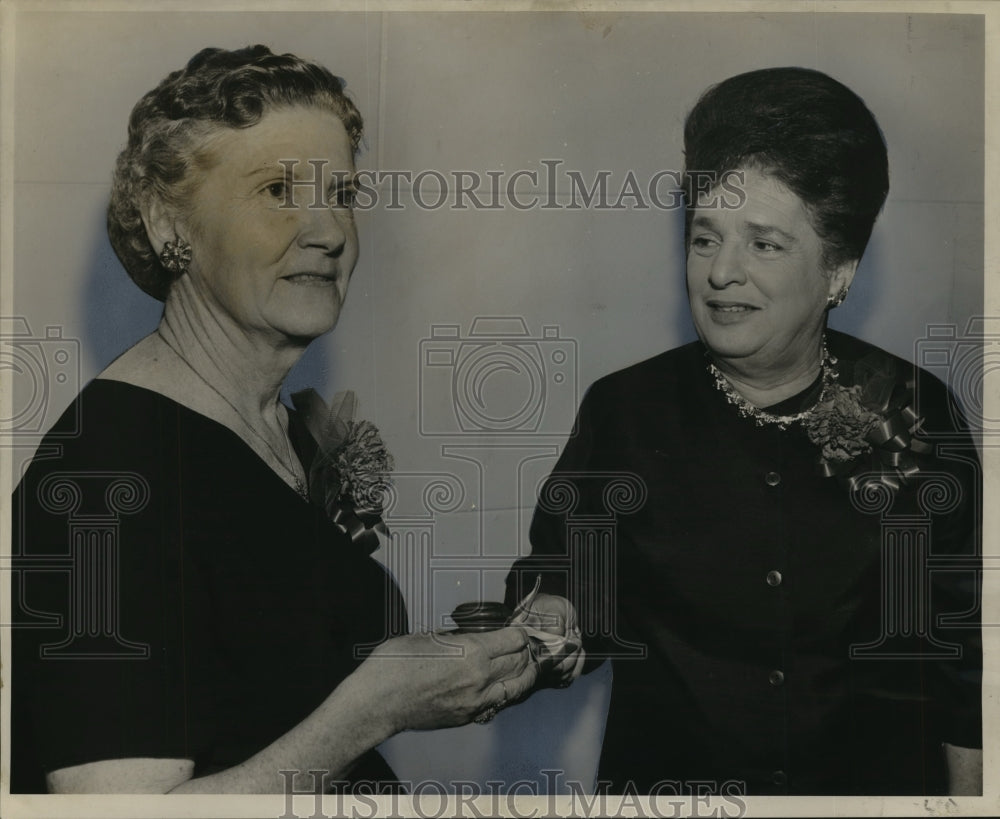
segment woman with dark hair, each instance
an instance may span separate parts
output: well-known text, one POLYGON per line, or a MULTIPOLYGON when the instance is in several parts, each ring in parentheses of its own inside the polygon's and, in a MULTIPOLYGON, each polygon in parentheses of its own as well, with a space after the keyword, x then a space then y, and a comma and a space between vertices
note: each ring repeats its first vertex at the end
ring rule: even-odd
POLYGON ((614 685, 597 779, 614 792, 796 794, 973 794, 981 791, 981 652, 978 561, 981 471, 969 427, 943 383, 916 367, 861 340, 827 329, 827 315, 845 299, 888 189, 887 149, 876 121, 857 94, 819 71, 780 67, 732 77, 704 93, 685 125, 687 293, 699 340, 601 379, 587 392, 574 433, 542 491, 531 530, 533 554, 516 565, 507 581, 510 597, 546 569, 532 615, 556 632, 579 619, 589 663, 612 657, 614 685), (612 537, 605 521, 618 514, 612 537))
POLYGON ((327 417, 314 393, 303 396, 295 412, 278 399, 283 379, 311 341, 334 328, 359 251, 350 199, 363 120, 337 77, 316 64, 259 46, 233 51, 206 49, 144 96, 131 113, 127 145, 117 163, 107 221, 112 244, 135 283, 165 304, 160 326, 89 383, 50 433, 14 495, 14 541, 30 573, 14 602, 15 621, 38 624, 13 631, 12 792, 269 792, 392 783, 395 776, 374 748, 395 732, 484 721, 532 687, 537 670, 520 627, 473 635, 406 635, 406 612, 394 582, 370 554, 378 546, 380 486, 392 463, 374 427, 345 414, 327 417), (73 571, 41 570, 70 554, 73 571))

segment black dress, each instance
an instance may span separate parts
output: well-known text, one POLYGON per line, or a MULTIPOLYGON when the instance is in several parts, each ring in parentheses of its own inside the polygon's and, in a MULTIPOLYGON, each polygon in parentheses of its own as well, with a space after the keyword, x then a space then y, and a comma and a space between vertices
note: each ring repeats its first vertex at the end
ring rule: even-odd
MULTIPOLYGON (((517 600, 542 572, 547 591, 569 595, 579 611, 587 649, 597 659, 612 657, 614 680, 598 778, 614 792, 746 792, 752 794, 923 794, 944 792, 946 784, 942 743, 981 748, 981 667, 979 541, 982 478, 976 448, 946 388, 929 374, 857 339, 830 331, 828 341, 845 384, 870 364, 904 386, 911 378, 932 454, 918 456, 920 471, 894 492, 877 483, 862 492, 817 471, 817 448, 796 424, 783 431, 742 417, 713 383, 700 342, 681 347, 597 381, 583 401, 574 434, 542 491, 531 529, 532 555, 518 562, 508 579, 508 599, 517 600)), ((819 383, 772 411, 794 414, 815 402, 819 383)))
MULTIPOLYGON (((49 434, 13 495, 13 565, 12 792, 44 793, 47 771, 99 760, 140 757, 191 759, 196 777, 223 770, 247 759, 300 722, 383 640, 406 631, 406 615, 398 589, 384 568, 278 477, 233 431, 155 392, 120 382, 97 380, 86 387, 49 434)), ((362 758, 349 775, 353 781, 392 781, 392 771, 374 750, 362 758)), ((316 448, 298 418, 290 412, 292 439, 306 468, 316 448)))

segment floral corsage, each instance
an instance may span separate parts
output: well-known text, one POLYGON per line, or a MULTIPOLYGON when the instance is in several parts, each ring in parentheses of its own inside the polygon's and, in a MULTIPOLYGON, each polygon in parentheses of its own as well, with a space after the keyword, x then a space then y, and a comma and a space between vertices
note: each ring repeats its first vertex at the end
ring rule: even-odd
POLYGON ((818 466, 821 474, 846 480, 853 488, 861 477, 875 477, 892 490, 897 490, 914 477, 919 470, 918 458, 931 452, 931 446, 919 438, 921 419, 914 408, 914 381, 901 381, 895 363, 880 355, 873 354, 856 363, 853 369, 853 383, 844 384, 838 379, 825 390, 820 400, 800 421, 810 440, 820 449, 818 466))
POLYGON ((382 516, 384 495, 390 484, 389 474, 394 467, 393 459, 386 447, 376 426, 367 420, 354 420, 358 401, 352 391, 337 392, 329 408, 312 388, 291 395, 292 402, 317 444, 317 451, 309 470, 308 496, 311 502, 325 511, 331 521, 354 541, 371 553, 379 547, 378 533, 388 534, 382 516))

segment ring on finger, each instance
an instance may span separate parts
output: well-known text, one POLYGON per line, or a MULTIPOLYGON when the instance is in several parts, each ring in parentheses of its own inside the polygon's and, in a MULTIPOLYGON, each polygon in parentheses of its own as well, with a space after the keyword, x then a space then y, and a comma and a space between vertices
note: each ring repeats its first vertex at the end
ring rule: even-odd
POLYGON ((473 721, 478 724, 486 724, 492 720, 500 710, 497 706, 488 706, 485 710, 475 717, 473 721))
POLYGON ((503 692, 502 699, 498 702, 489 706, 483 711, 472 720, 478 724, 485 724, 491 721, 508 703, 509 697, 505 681, 501 680, 500 682, 503 692))

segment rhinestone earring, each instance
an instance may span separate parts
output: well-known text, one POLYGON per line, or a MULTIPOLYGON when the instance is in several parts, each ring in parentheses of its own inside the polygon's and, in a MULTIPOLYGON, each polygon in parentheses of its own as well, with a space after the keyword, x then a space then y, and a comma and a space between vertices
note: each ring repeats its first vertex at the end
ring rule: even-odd
POLYGON ((179 237, 176 242, 166 241, 159 257, 161 263, 166 270, 178 276, 183 275, 187 270, 192 257, 192 246, 179 237))
POLYGON ((827 305, 828 309, 832 309, 840 306, 846 299, 848 292, 848 288, 845 286, 835 295, 828 296, 827 305))

